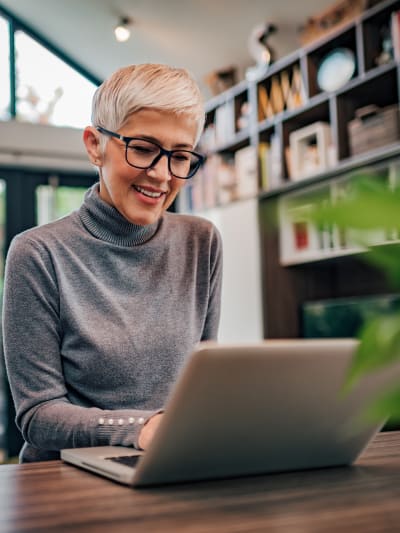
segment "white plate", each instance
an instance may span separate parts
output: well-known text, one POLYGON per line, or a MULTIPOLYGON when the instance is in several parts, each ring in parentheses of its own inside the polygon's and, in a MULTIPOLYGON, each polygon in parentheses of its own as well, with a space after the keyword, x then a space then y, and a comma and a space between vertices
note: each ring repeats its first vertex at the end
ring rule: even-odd
POLYGON ((333 91, 337 90, 346 84, 352 77, 355 71, 356 63, 354 54, 350 49, 344 48, 337 48, 324 57, 319 66, 317 76, 317 81, 321 90, 326 91, 333 91))

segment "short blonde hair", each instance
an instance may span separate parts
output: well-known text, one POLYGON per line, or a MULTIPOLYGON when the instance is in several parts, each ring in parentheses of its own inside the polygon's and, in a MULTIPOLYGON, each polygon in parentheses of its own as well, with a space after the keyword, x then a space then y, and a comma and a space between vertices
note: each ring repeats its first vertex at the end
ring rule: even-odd
POLYGON ((94 95, 92 105, 92 124, 96 127, 100 126, 115 131, 122 127, 131 114, 144 108, 148 108, 188 115, 198 124, 196 142, 198 141, 204 126, 205 115, 202 96, 199 87, 189 72, 182 68, 176 68, 161 64, 139 64, 124 67, 118 70, 102 83, 97 89, 94 95))

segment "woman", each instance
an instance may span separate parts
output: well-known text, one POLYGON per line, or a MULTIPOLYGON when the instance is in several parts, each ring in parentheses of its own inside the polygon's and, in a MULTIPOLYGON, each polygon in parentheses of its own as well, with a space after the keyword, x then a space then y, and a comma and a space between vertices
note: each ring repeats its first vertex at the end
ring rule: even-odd
POLYGON ((61 448, 103 445, 129 445, 146 449, 159 423, 168 393, 186 359, 199 341, 216 338, 219 318, 222 264, 221 240, 216 228, 209 222, 200 218, 166 212, 187 179, 193 176, 203 162, 203 157, 194 151, 204 123, 204 112, 198 87, 186 71, 161 65, 148 64, 126 67, 116 72, 98 88, 93 99, 92 125, 84 130, 83 138, 90 161, 98 168, 99 182, 88 191, 79 210, 52 223, 25 231, 13 240, 6 261, 3 322, 6 366, 16 410, 16 421, 25 441, 20 456, 22 462, 56 459, 61 448))

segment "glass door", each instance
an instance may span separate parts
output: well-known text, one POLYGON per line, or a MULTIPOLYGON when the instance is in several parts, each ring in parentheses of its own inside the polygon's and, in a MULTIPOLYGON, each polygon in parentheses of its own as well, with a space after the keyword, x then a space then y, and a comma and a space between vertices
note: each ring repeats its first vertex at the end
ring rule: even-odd
POLYGON ((58 176, 51 176, 46 184, 38 185, 35 190, 35 221, 37 226, 51 222, 68 214, 77 209, 82 204, 84 196, 88 187, 80 185, 61 185, 58 176))
MULTIPOLYGON (((31 227, 47 223, 63 216, 78 208, 81 204, 86 190, 98 179, 96 174, 84 175, 69 174, 56 172, 35 172, 12 169, 0 169, 0 309, 1 311, 3 281, 5 257, 12 238, 17 234, 31 227)), ((15 425, 15 412, 8 385, 3 362, 2 343, 1 341, 0 388, 0 462, 10 460, 17 456, 23 442, 19 431, 15 425)), ((0 341, 2 336, 0 324, 0 341)))

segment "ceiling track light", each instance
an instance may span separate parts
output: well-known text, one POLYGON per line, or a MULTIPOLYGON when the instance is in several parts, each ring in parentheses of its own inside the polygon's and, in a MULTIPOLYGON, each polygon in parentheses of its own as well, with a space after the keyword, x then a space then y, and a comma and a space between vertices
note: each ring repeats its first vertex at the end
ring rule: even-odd
POLYGON ((123 42, 127 41, 130 37, 130 26, 132 26, 133 22, 132 18, 126 17, 121 17, 118 24, 114 29, 114 31, 115 37, 118 42, 123 42))

